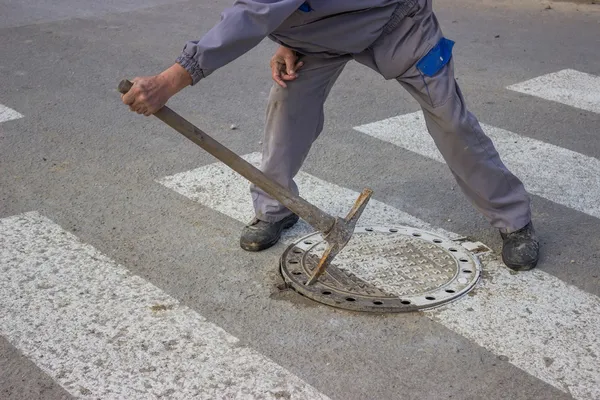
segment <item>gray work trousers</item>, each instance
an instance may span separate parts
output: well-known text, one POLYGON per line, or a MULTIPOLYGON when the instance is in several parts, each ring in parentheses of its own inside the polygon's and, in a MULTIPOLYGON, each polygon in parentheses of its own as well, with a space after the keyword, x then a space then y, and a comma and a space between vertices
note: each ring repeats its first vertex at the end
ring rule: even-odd
MULTIPOLYGON (((388 26, 384 34, 363 53, 331 58, 303 57, 304 64, 297 79, 288 83, 286 90, 275 84, 271 91, 267 109, 265 134, 261 170, 268 176, 297 193, 298 189, 293 179, 300 169, 313 143, 322 131, 324 122, 324 103, 333 85, 348 61, 353 59, 375 70, 386 79, 395 79, 417 100, 423 110, 428 130, 464 194, 492 225, 507 234, 523 227, 531 220, 530 199, 521 181, 505 167, 492 142, 483 132, 475 116, 469 112, 455 78, 452 59, 440 70, 432 76, 423 75, 417 68, 416 63, 433 48, 443 36, 431 6, 431 0, 420 0, 409 15, 388 26)), ((275 223, 292 213, 253 184, 250 189, 257 219, 275 223)))

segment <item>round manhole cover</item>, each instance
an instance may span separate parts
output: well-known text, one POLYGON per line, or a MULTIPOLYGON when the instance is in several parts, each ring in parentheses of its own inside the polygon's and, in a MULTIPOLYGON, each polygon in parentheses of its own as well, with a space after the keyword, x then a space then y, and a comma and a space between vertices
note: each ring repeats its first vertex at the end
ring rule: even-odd
POLYGON ((399 312, 419 310, 435 307, 460 297, 474 287, 481 274, 481 265, 476 257, 457 243, 433 233, 409 227, 357 227, 348 245, 340 252, 318 281, 311 285, 306 284, 326 247, 326 243, 320 233, 311 234, 296 241, 287 248, 281 258, 281 271, 286 282, 298 292, 316 301, 337 307, 360 311, 399 312))

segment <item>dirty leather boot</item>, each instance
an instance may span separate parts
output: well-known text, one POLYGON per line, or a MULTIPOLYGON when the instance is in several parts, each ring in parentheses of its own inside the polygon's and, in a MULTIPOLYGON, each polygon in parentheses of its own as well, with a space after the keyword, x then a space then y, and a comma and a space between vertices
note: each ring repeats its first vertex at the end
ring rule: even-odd
POLYGON ((502 259, 506 266, 516 271, 524 271, 532 269, 537 265, 539 254, 539 244, 532 222, 530 222, 524 227, 517 231, 507 234, 501 232, 501 236, 503 240, 502 259))
POLYGON ((240 240, 240 246, 247 251, 257 252, 268 248, 277 243, 281 236, 282 231, 291 227, 298 222, 299 218, 297 215, 293 214, 277 222, 273 223, 266 222, 255 218, 244 228, 240 240))

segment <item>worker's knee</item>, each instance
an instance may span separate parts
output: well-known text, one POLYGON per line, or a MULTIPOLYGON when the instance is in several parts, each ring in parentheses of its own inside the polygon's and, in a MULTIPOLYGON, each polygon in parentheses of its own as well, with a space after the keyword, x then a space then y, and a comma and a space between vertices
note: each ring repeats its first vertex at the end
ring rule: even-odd
POLYGON ((268 109, 272 112, 284 112, 287 114, 292 113, 296 110, 306 109, 303 107, 303 103, 314 101, 314 99, 311 99, 310 93, 303 93, 303 89, 298 87, 297 82, 289 82, 287 89, 275 84, 271 89, 268 102, 268 109))
POLYGON ((269 98, 269 103, 285 103, 288 99, 290 95, 289 89, 287 88, 283 88, 277 84, 274 84, 271 89, 270 91, 269 98))

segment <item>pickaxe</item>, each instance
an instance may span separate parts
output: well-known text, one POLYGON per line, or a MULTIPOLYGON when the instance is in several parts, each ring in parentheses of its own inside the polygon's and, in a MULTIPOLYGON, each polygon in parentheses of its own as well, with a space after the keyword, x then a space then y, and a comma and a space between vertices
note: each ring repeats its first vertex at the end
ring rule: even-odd
MULTIPOLYGON (((221 144, 168 107, 164 106, 153 115, 183 135, 259 187, 313 227, 322 233, 324 239, 328 245, 321 258, 318 265, 306 283, 308 285, 314 284, 336 256, 346 245, 352 237, 356 223, 364 210, 373 192, 369 189, 364 189, 345 218, 332 216, 305 200, 271 179, 258 169, 221 144)), ((119 83, 118 89, 120 93, 126 94, 134 84, 126 79, 119 83)))

